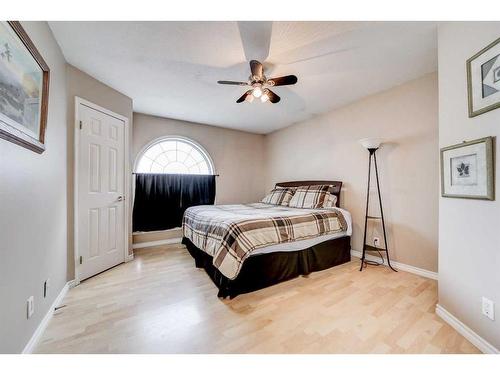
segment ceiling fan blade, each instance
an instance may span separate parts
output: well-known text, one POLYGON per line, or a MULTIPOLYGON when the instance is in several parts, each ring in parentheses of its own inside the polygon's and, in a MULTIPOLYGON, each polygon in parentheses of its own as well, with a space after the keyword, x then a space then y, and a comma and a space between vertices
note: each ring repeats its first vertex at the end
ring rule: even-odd
POLYGON ((216 82, 219 84, 232 85, 247 86, 248 84, 247 82, 231 81, 220 80, 216 82))
POLYGON ((271 86, 278 86, 291 85, 296 84, 298 80, 296 76, 294 75, 287 75, 289 76, 285 76, 274 78, 268 79, 267 83, 271 86))
POLYGON ((252 91, 253 90, 249 90, 245 92, 241 97, 237 99, 236 103, 240 103, 244 102, 247 96, 250 95, 251 95, 252 91))
POLYGON ((252 74, 252 76, 255 76, 261 78, 263 75, 263 67, 261 63, 259 61, 255 60, 251 60, 250 62, 250 66, 252 74))
POLYGON ((269 98, 269 101, 274 104, 279 102, 282 99, 279 96, 272 91, 271 90, 267 90, 267 94, 269 98))

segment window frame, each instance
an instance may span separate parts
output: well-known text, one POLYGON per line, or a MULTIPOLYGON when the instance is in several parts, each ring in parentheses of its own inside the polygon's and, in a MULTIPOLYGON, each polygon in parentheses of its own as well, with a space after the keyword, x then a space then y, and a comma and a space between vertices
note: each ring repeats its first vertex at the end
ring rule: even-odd
MULTIPOLYGON (((207 151, 202 145, 190 138, 182 136, 172 135, 167 136, 163 136, 155 139, 149 142, 141 148, 135 159, 133 169, 134 173, 144 173, 142 172, 138 172, 137 169, 142 158, 149 149, 160 143, 167 141, 176 141, 185 143, 189 145, 199 152, 203 156, 207 163, 210 174, 214 175, 216 170, 213 160, 210 155, 207 151)), ((172 173, 164 173, 167 174, 174 174, 172 173)), ((153 173, 152 171, 147 173, 153 173)))

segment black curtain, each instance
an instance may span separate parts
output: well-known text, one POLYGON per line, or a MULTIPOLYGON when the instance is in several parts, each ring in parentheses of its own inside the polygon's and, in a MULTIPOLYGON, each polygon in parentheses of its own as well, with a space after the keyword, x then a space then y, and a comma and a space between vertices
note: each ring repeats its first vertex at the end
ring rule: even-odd
POLYGON ((213 205, 216 192, 215 175, 168 174, 142 174, 136 174, 135 195, 133 213, 133 231, 152 231, 169 229, 181 226, 184 212, 189 207, 199 205, 213 205))

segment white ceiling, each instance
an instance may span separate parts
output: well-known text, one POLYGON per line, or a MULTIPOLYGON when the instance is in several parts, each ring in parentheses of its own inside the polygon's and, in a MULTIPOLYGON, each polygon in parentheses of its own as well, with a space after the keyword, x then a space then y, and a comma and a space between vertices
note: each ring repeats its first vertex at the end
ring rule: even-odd
POLYGON ((259 133, 267 133, 331 110, 363 97, 437 70, 437 54, 436 23, 429 22, 50 22, 50 26, 68 62, 133 99, 134 111, 155 115, 259 133), (255 102, 236 104, 235 100, 246 91, 245 87, 218 85, 217 80, 246 80, 250 73, 248 63, 250 59, 263 60, 267 77, 295 74, 299 79, 296 85, 272 89, 283 99, 277 104, 255 102))

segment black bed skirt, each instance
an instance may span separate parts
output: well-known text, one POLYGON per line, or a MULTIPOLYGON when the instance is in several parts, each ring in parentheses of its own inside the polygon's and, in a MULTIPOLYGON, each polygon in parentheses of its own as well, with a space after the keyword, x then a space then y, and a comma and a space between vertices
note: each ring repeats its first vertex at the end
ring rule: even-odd
POLYGON ((350 237, 346 236, 323 242, 303 250, 293 251, 277 252, 252 256, 246 259, 236 279, 231 280, 226 277, 213 265, 211 256, 199 249, 188 238, 183 238, 182 242, 187 248, 194 260, 197 268, 204 268, 207 273, 219 290, 218 297, 228 297, 233 298, 237 295, 250 292, 270 286, 302 275, 306 275, 312 272, 324 270, 350 261, 350 237))

